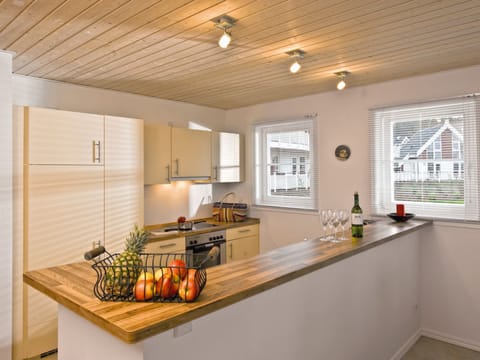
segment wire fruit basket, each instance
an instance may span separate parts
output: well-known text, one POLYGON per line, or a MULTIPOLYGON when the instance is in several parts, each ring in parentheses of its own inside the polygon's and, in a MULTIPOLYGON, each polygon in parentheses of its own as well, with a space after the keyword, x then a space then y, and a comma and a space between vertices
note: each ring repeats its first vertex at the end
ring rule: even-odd
POLYGON ((120 255, 119 253, 111 254, 101 246, 85 254, 85 259, 94 261, 92 267, 98 275, 93 290, 95 296, 102 301, 153 302, 191 302, 198 298, 206 284, 207 277, 206 270, 203 264, 213 257, 218 256, 218 248, 213 248, 207 256, 203 255, 171 253, 139 253, 140 260, 137 265, 129 264, 118 265, 114 262, 120 255), (103 254, 101 258, 93 259, 103 254))

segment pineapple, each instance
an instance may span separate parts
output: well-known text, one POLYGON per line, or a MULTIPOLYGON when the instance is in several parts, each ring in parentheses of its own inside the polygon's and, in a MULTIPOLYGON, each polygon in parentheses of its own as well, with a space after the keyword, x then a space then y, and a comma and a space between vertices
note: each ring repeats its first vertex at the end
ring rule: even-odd
POLYGON ((114 295, 129 295, 133 292, 133 288, 143 265, 142 260, 139 254, 143 251, 149 234, 144 228, 140 229, 135 225, 134 231, 130 233, 126 240, 125 250, 116 257, 107 271, 105 281, 105 288, 108 293, 114 295))

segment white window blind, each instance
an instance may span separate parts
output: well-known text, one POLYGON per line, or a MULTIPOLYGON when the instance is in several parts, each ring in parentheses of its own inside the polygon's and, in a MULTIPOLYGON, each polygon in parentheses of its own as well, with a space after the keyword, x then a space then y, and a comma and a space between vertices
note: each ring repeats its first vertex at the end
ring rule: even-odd
POLYGON ((315 144, 315 124, 313 119, 255 125, 254 129, 255 135, 255 205, 313 210, 317 209, 317 176, 315 154, 314 150, 315 144))
POLYGON ((369 111, 369 121, 371 184, 371 214, 384 214, 395 211, 395 203, 405 203, 406 212, 429 218, 454 219, 473 221, 479 221, 479 191, 480 129, 479 102, 478 97, 472 95, 464 97, 425 103, 374 109, 369 111))

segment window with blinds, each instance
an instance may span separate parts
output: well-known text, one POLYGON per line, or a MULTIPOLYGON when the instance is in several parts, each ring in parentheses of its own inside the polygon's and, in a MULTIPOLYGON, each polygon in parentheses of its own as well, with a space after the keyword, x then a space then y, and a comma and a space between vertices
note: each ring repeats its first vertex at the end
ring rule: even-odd
POLYGON ((254 126, 255 138, 255 205, 312 210, 317 209, 317 175, 314 148, 315 143, 314 119, 296 121, 262 124, 254 126))
POLYGON ((397 203, 405 204, 406 212, 429 218, 454 219, 479 221, 479 188, 480 132, 479 99, 475 96, 464 97, 425 103, 375 109, 369 110, 369 119, 372 214, 384 214, 393 212, 397 203))

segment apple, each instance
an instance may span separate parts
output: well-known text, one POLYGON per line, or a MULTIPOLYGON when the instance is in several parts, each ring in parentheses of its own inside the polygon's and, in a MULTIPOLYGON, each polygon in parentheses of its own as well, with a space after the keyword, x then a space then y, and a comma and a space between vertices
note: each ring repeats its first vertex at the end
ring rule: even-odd
POLYGON ((161 281, 161 279, 164 275, 167 276, 171 276, 172 269, 166 267, 162 267, 155 271, 154 278, 155 282, 161 281))
POLYGON ((187 277, 190 278, 195 279, 197 271, 197 269, 191 268, 189 269, 188 270, 187 277))
POLYGON ((139 276, 138 275, 137 281, 143 280, 145 281, 149 281, 153 282, 155 280, 154 275, 150 272, 146 271, 142 271, 139 276))
POLYGON ((179 288, 180 283, 180 279, 178 274, 174 274, 170 268, 162 268, 157 270, 155 274, 156 283, 155 288, 157 296, 158 294, 162 298, 171 298, 175 296, 179 288))
POLYGON ((160 279, 156 284, 156 294, 162 298, 170 298, 171 296, 170 291, 171 293, 172 283, 172 277, 170 276, 166 276, 161 278, 160 279))
POLYGON ((197 283, 193 278, 189 277, 186 277, 180 284, 180 286, 178 292, 179 297, 186 301, 193 301, 198 295, 199 291, 199 287, 197 283))
POLYGON ((153 298, 155 291, 155 286, 153 281, 140 280, 136 282, 134 289, 135 299, 138 301, 144 301, 153 298))
POLYGON ((170 261, 168 265, 170 267, 171 267, 173 273, 178 275, 181 281, 182 280, 183 280, 187 274, 187 269, 186 264, 183 260, 179 259, 175 259, 171 261, 170 261))
POLYGON ((179 288, 180 284, 181 281, 179 277, 175 275, 173 275, 171 279, 172 279, 172 283, 170 289, 169 297, 175 297, 178 293, 179 288))

